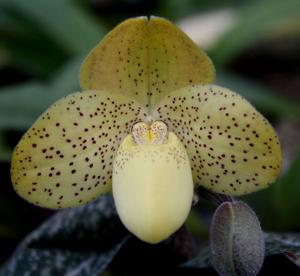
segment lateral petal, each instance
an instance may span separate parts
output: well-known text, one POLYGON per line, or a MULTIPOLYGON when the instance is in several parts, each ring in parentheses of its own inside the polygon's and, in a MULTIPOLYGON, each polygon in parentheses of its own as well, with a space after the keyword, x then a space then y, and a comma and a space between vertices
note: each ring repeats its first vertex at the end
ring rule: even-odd
POLYGON ((231 195, 240 195, 250 193, 263 188, 274 181, 280 172, 281 162, 281 149, 276 133, 268 122, 252 105, 239 95, 227 89, 214 85, 193 85, 178 90, 166 96, 157 106, 153 115, 156 120, 162 120, 168 124, 169 129, 177 135, 185 146, 190 157, 195 185, 203 186, 215 192, 231 195))
POLYGON ((117 94, 113 95, 104 91, 86 91, 72 94, 60 100, 50 107, 34 124, 21 139, 13 154, 11 172, 12 182, 17 193, 25 199, 37 205, 50 208, 62 208, 80 205, 92 200, 96 197, 111 190, 112 164, 116 151, 121 141, 130 131, 131 126, 137 121, 141 120, 145 115, 142 107, 132 100, 117 94))

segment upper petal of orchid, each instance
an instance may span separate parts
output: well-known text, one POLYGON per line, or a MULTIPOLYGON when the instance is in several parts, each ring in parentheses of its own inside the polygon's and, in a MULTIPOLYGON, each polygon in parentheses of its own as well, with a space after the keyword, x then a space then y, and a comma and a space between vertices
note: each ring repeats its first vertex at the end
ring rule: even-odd
POLYGON ((243 98, 230 90, 214 85, 192 85, 169 94, 159 103, 154 112, 154 118, 166 122, 170 130, 178 136, 186 147, 191 163, 195 183, 203 186, 215 192, 233 195, 247 194, 265 187, 276 179, 280 171, 281 163, 281 151, 278 139, 272 127, 262 115, 249 103, 243 98))
POLYGON ((90 53, 82 65, 80 75, 81 86, 83 90, 88 89, 105 90, 114 93, 124 94, 129 96, 150 109, 162 98, 167 94, 175 90, 186 86, 190 84, 207 84, 213 82, 215 77, 215 72, 213 64, 207 55, 189 38, 179 29, 170 22, 162 18, 152 17, 149 20, 146 16, 137 18, 126 20, 109 33, 90 53))
POLYGON ((141 106, 132 100, 120 95, 114 95, 104 91, 88 91, 88 92, 72 94, 58 101, 45 112, 26 133, 17 146, 13 154, 11 173, 15 190, 24 198, 31 202, 44 207, 53 208, 60 208, 74 206, 85 203, 106 192, 111 191, 111 181, 113 160, 120 143, 129 132, 131 127, 135 122, 143 119, 145 115, 141 106))

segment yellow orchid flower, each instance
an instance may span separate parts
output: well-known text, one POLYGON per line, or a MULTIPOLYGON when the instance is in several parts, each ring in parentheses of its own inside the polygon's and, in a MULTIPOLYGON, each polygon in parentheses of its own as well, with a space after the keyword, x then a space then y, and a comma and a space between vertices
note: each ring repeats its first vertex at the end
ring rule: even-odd
POLYGON ((227 89, 213 84, 215 73, 211 60, 188 37, 169 21, 155 17, 140 17, 127 20, 116 27, 92 50, 81 67, 80 80, 83 92, 74 93, 58 101, 45 112, 24 135, 13 153, 11 172, 13 185, 17 193, 27 200, 42 207, 53 208, 73 207, 86 203, 107 192, 112 192, 118 213, 125 226, 139 238, 150 243, 160 242, 172 234, 184 223, 191 207, 194 188, 200 185, 212 191, 229 195, 243 195, 267 187, 279 174, 281 163, 281 152, 278 139, 272 127, 261 114, 242 97, 227 89))

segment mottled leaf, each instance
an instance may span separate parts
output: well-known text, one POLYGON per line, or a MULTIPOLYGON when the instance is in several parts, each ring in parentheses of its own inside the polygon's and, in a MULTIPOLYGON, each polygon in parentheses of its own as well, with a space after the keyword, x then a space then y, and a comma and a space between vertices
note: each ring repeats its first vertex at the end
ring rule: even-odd
POLYGON ((182 264, 181 266, 185 267, 204 268, 209 267, 211 266, 210 257, 210 248, 208 245, 203 247, 202 248, 198 254, 197 257, 193 258, 190 260, 182 264))
POLYGON ((111 197, 103 196, 96 201, 85 206, 59 212, 43 224, 25 239, 17 249, 12 257, 0 271, 0 275, 12 276, 17 275, 100 275, 106 268, 122 245, 128 234, 128 233, 122 225, 115 211, 111 197))
POLYGON ((43 114, 21 139, 13 154, 11 171, 13 184, 17 193, 34 204, 50 208, 60 208, 80 205, 92 200, 101 194, 111 190, 112 163, 116 151, 123 138, 128 134, 133 123, 144 118, 143 109, 133 101, 120 95, 114 95, 101 91, 88 91, 90 92, 72 94, 58 101, 43 114))
MULTIPOLYGON (((300 267, 300 237, 299 233, 265 233, 264 236, 265 242, 266 256, 270 256, 278 254, 284 254, 288 258, 295 264, 300 267)), ((198 256, 181 265, 185 267, 200 268, 211 267, 210 257, 210 253, 209 246, 205 246, 199 252, 198 256)))
POLYGON ((158 102, 163 96, 172 91, 192 83, 211 83, 215 76, 213 64, 204 52, 189 39, 182 31, 165 19, 154 17, 149 18, 143 17, 130 19, 120 24, 103 39, 92 51, 83 63, 80 74, 81 86, 83 90, 93 89, 100 90, 106 90, 112 93, 121 93, 129 96, 135 99, 142 104, 150 108, 158 102))
POLYGON ((190 158, 195 183, 215 192, 230 195, 240 195, 249 193, 266 187, 275 180, 279 173, 281 165, 281 151, 278 139, 274 130, 264 117, 250 104, 242 97, 227 89, 214 85, 193 85, 168 94, 159 104, 153 115, 155 119, 162 120, 168 124, 170 130, 178 136, 186 147, 190 158))
POLYGON ((266 246, 266 254, 269 255, 278 254, 282 253, 283 254, 288 258, 295 264, 300 267, 300 234, 298 233, 267 233, 265 234, 266 246))

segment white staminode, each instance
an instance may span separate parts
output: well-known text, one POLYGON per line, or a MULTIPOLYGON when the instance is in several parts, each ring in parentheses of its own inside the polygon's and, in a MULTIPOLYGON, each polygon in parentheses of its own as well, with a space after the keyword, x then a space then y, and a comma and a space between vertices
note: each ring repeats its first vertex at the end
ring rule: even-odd
POLYGON ((150 243, 157 243, 165 239, 176 231, 185 221, 191 207, 193 195, 193 185, 192 176, 189 159, 183 145, 174 133, 168 132, 166 124, 160 121, 156 121, 150 126, 143 122, 135 124, 132 129, 132 133, 125 138, 119 148, 113 166, 113 194, 118 212, 121 219, 125 226, 133 233, 141 239, 150 243))
POLYGON ((140 145, 151 144, 162 144, 166 142, 168 133, 167 125, 164 122, 160 121, 155 121, 150 125, 146 123, 142 122, 136 123, 132 128, 132 135, 135 142, 140 145))

